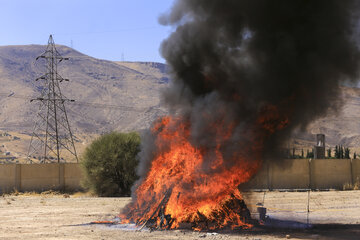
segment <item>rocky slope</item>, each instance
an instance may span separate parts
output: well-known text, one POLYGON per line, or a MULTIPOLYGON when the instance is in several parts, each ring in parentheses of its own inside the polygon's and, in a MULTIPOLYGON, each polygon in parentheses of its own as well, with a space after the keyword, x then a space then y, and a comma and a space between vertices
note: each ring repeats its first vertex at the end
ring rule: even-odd
MULTIPOLYGON (((167 87, 169 80, 166 70, 166 65, 160 63, 142 62, 114 62, 92 58, 65 46, 58 45, 57 49, 64 57, 70 57, 70 61, 65 61, 60 64, 58 69, 60 74, 65 78, 69 78, 70 82, 61 83, 63 92, 68 98, 75 99, 76 103, 67 103, 67 107, 70 123, 75 134, 99 134, 113 130, 125 131, 138 130, 148 128, 153 120, 167 113, 165 108, 160 104, 160 92, 167 87)), ((26 46, 0 46, 0 129, 11 131, 30 133, 34 124, 38 103, 34 102, 30 103, 30 99, 38 96, 41 88, 40 83, 34 80, 45 72, 45 61, 35 61, 36 56, 42 54, 46 46, 38 45, 28 45, 26 46)), ((330 112, 327 116, 312 123, 305 132, 297 133, 293 141, 294 145, 299 148, 311 147, 314 143, 314 135, 318 133, 326 134, 326 141, 328 146, 333 146, 339 144, 357 149, 360 145, 360 88, 343 87, 341 100, 345 106, 337 113, 330 112)))
POLYGON ((314 144, 315 139, 314 135, 318 133, 322 133, 326 135, 326 142, 328 147, 333 147, 336 145, 341 145, 355 149, 360 149, 360 88, 342 87, 342 99, 339 99, 339 104, 343 104, 342 108, 337 112, 333 112, 329 111, 326 117, 321 118, 317 120, 308 126, 307 131, 296 135, 297 140, 302 140, 305 142, 309 142, 309 144, 314 144))
MULTIPOLYGON (((61 55, 70 59, 59 64, 58 70, 62 77, 69 78, 71 82, 65 82, 61 84, 63 94, 71 99, 75 99, 76 103, 70 103, 66 105, 72 127, 75 132, 101 133, 113 130, 129 131, 147 128, 151 122, 159 116, 164 114, 165 110, 160 105, 159 91, 165 87, 169 80, 166 74, 166 65, 160 63, 132 62, 114 62, 92 58, 65 46, 56 46, 61 55)), ((35 61, 36 57, 44 52, 46 46, 36 45, 26 46, 6 46, 0 47, 0 80, 1 84, 0 95, 0 128, 6 130, 29 132, 33 126, 38 105, 35 101, 30 103, 29 99, 40 95, 41 85, 40 81, 35 83, 35 79, 45 73, 45 62, 41 60, 35 61)))

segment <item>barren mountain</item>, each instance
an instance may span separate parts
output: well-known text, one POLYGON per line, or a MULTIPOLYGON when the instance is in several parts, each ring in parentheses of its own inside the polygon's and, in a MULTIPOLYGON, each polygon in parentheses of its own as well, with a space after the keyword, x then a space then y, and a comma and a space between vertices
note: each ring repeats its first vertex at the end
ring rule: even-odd
POLYGON ((296 141, 306 143, 311 146, 314 144, 315 139, 314 134, 321 133, 326 135, 326 143, 327 147, 333 147, 336 145, 342 145, 353 149, 359 152, 360 146, 360 88, 342 87, 342 98, 338 100, 338 104, 344 103, 338 112, 329 111, 326 116, 315 121, 309 125, 306 131, 296 135, 296 141))
MULTIPOLYGON (((166 112, 159 106, 159 91, 165 87, 169 80, 166 74, 166 65, 160 63, 142 62, 114 62, 92 58, 65 46, 57 45, 57 49, 62 56, 71 58, 70 60, 61 62, 58 67, 58 71, 63 78, 67 78, 71 81, 61 83, 62 91, 65 96, 76 101, 75 103, 66 103, 70 122, 75 133, 100 133, 115 130, 127 131, 147 128, 152 121, 166 112)), ((36 82, 35 79, 45 74, 45 64, 44 60, 35 61, 35 58, 44 52, 46 46, 36 45, 26 46, 6 46, 0 47, 0 79, 1 85, 0 94, 0 128, 6 130, 30 132, 34 124, 35 116, 39 103, 35 101, 30 103, 30 99, 40 95, 41 81, 36 82)))
MULTIPOLYGON (((70 79, 70 82, 63 82, 61 86, 64 95, 71 99, 75 99, 76 103, 66 103, 70 123, 75 134, 99 134, 113 130, 125 131, 138 130, 148 128, 153 120, 166 113, 166 109, 160 105, 160 93, 168 84, 169 78, 166 72, 166 65, 160 63, 144 62, 115 62, 97 59, 83 54, 65 46, 58 45, 57 50, 65 57, 70 57, 69 61, 60 62, 58 69, 61 76, 70 79)), ((34 80, 45 73, 45 62, 35 59, 38 55, 42 54, 46 46, 38 45, 29 45, 27 46, 6 46, 0 47, 0 80, 1 84, 0 95, 0 129, 9 131, 30 133, 34 124, 35 114, 39 103, 35 101, 30 104, 30 99, 39 96, 41 88, 41 83, 34 80)), ((326 141, 328 146, 333 146, 339 144, 357 149, 360 145, 360 88, 343 87, 340 101, 344 101, 344 107, 338 113, 330 112, 327 116, 312 123, 305 132, 297 133, 294 140, 294 146, 304 148, 311 147, 314 143, 314 135, 318 133, 326 133, 326 141)))

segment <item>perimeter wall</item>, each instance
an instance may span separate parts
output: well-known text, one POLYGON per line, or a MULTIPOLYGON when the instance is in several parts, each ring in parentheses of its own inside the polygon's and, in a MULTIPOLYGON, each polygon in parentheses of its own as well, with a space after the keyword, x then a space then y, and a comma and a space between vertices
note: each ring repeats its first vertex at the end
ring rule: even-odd
POLYGON ((281 161, 281 165, 265 163, 257 175, 251 180, 242 186, 244 189, 267 189, 271 190, 282 189, 310 189, 315 190, 338 189, 343 189, 344 184, 351 184, 360 183, 360 159, 290 159, 281 161))
MULTIPOLYGON (((242 186, 243 189, 267 189, 271 190, 282 189, 311 189, 315 190, 338 189, 343 189, 344 184, 351 184, 360 183, 360 159, 318 159, 314 160, 306 159, 291 159, 282 161, 281 165, 271 164, 265 163, 257 175, 247 183, 242 186)), ((35 191, 58 190, 68 191, 81 190, 81 186, 82 172, 79 164, 73 163, 61 163, 59 164, 4 164, 0 165, 0 193, 12 192, 15 189, 19 191, 35 191)))
POLYGON ((38 191, 55 190, 72 191, 82 189, 80 184, 82 177, 82 172, 79 164, 73 163, 62 163, 58 164, 4 164, 0 165, 0 193, 10 192, 14 190, 23 191, 38 191))

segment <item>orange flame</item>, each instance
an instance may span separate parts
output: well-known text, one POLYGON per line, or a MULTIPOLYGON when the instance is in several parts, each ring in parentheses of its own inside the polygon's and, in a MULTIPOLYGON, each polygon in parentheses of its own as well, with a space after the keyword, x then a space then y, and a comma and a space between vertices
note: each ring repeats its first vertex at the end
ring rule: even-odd
MULTIPOLYGON (((164 117, 154 125, 152 131, 156 136, 157 151, 148 173, 136 190, 133 200, 125 209, 120 216, 123 223, 133 222, 138 223, 143 222, 150 218, 164 198, 165 194, 170 193, 165 209, 165 214, 170 216, 174 221, 170 228, 178 228, 181 223, 193 223, 204 217, 211 222, 215 222, 212 228, 237 227, 248 228, 252 225, 246 223, 237 212, 230 209, 223 211, 224 205, 233 198, 242 199, 238 186, 247 181, 257 172, 261 165, 261 157, 264 138, 275 130, 285 126, 287 121, 276 121, 272 118, 279 118, 276 108, 270 107, 261 114, 253 129, 259 126, 263 131, 254 130, 247 135, 248 140, 239 144, 239 149, 233 152, 232 156, 226 156, 234 164, 229 164, 229 161, 224 161, 224 156, 221 150, 224 144, 230 141, 236 124, 228 124, 220 123, 215 126, 210 126, 210 130, 215 132, 216 138, 216 145, 211 148, 199 147, 194 147, 190 141, 191 127, 189 121, 179 118, 164 117), (217 216, 221 212, 222 218, 217 216)), ((201 226, 193 229, 201 230, 201 226)))

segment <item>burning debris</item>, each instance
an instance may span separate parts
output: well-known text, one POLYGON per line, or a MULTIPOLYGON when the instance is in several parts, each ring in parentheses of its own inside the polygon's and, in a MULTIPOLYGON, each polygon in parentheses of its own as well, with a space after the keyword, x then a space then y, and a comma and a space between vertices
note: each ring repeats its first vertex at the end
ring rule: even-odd
POLYGON ((352 37, 358 1, 318 0, 257 0, 177 0, 169 15, 161 18, 162 23, 174 26, 177 30, 162 44, 161 51, 170 66, 173 81, 171 87, 164 94, 164 102, 168 105, 173 115, 158 120, 149 132, 143 136, 143 141, 140 166, 138 172, 141 178, 134 188, 132 201, 120 215, 123 223, 134 223, 154 229, 173 229, 188 225, 197 230, 248 228, 252 226, 252 220, 237 186, 251 179, 261 166, 263 159, 276 159, 276 149, 287 139, 295 128, 302 127, 323 114, 330 108, 335 108, 333 102, 339 91, 338 86, 343 80, 352 81, 357 79, 360 54, 358 47, 352 37))
POLYGON ((140 225, 145 223, 147 224, 156 221, 156 227, 160 226, 161 213, 167 221, 171 228, 178 228, 185 223, 194 223, 194 227, 198 223, 202 226, 207 225, 201 223, 206 222, 219 228, 231 226, 249 228, 245 220, 249 216, 242 214, 237 216, 235 212, 244 212, 245 204, 241 205, 242 197, 237 189, 238 185, 247 181, 257 170, 260 165, 256 160, 260 157, 253 154, 253 161, 247 161, 246 157, 253 153, 254 145, 246 146, 242 151, 235 151, 232 157, 238 159, 238 165, 234 165, 227 168, 224 165, 224 160, 221 150, 223 142, 227 142, 233 126, 222 127, 217 130, 218 145, 209 149, 197 149, 189 142, 190 134, 190 125, 185 123, 182 119, 174 119, 167 117, 156 123, 152 131, 157 137, 155 143, 158 148, 158 153, 153 162, 148 176, 135 191, 136 200, 126 207, 128 211, 122 217, 124 223, 134 222, 140 225), (233 212, 224 212, 230 205, 236 202, 233 212), (215 158, 210 162, 205 158, 210 154, 216 154, 215 158), (206 172, 203 166, 207 165, 206 172), (168 149, 164 152, 160 149, 168 149))
MULTIPOLYGON (((205 230, 212 230, 228 228, 235 229, 237 228, 242 229, 247 229, 257 222, 251 218, 250 212, 237 189, 236 194, 232 194, 219 205, 219 209, 214 210, 210 213, 210 217, 205 215, 198 211, 194 217, 178 224, 177 228, 184 229, 205 230)), ((171 194, 166 194, 159 205, 148 219, 143 219, 135 224, 142 227, 138 230, 142 230, 145 226, 152 230, 165 230, 172 229, 176 219, 172 218, 170 214, 166 214, 166 207, 171 194)), ((128 218, 132 218, 131 214, 128 218)))

